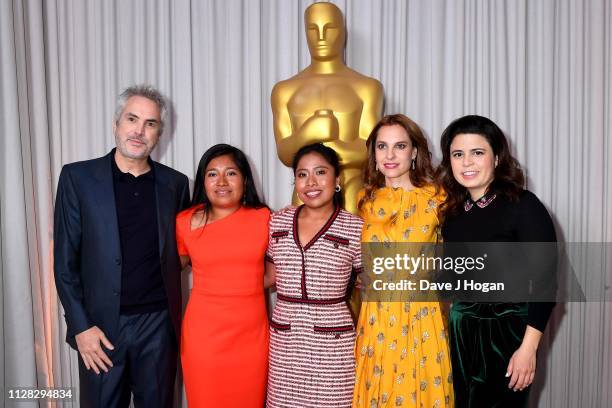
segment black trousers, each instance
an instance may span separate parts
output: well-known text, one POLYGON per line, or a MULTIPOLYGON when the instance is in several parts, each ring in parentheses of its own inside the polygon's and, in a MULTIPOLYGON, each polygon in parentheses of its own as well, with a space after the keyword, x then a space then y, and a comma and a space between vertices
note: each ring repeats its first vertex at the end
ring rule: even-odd
POLYGON ((168 310, 157 312, 132 315, 121 315, 119 322, 119 335, 114 344, 115 350, 105 350, 114 365, 107 373, 96 374, 93 370, 87 370, 79 354, 80 394, 80 407, 100 408, 128 407, 132 393, 135 407, 160 408, 172 407, 176 373, 178 349, 168 310))

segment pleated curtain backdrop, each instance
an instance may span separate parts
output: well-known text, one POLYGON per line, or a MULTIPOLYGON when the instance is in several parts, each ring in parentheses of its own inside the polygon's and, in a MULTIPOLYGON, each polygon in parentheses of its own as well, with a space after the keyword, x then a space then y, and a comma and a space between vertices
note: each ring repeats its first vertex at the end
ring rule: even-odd
MULTIPOLYGON (((276 158, 269 98, 274 84, 295 74, 310 63, 302 15, 311 1, 267 0, 79 0, 9 0, 0 2, 0 91, 1 187, 0 194, 2 323, 0 327, 1 354, 0 381, 4 386, 78 386, 77 355, 64 343, 65 325, 53 282, 52 259, 53 202, 61 165, 100 156, 115 146, 111 129, 116 95, 128 84, 147 82, 159 87, 173 102, 172 122, 153 157, 188 175, 192 181, 201 154, 214 143, 227 142, 242 148, 250 158, 260 188, 271 207, 280 208, 290 202, 292 174, 276 158)), ((612 242, 611 118, 612 114, 612 3, 608 0, 431 0, 346 0, 335 2, 345 13, 347 29, 346 64, 381 81, 385 90, 385 113, 405 113, 423 127, 439 161, 439 135, 451 120, 467 113, 491 117, 508 134, 513 152, 527 171, 528 187, 540 197, 554 217, 559 237, 568 242, 612 242)), ((538 373, 531 400, 534 407, 612 407, 612 302, 559 304, 549 325, 538 360, 538 373)), ((610 298, 612 259, 596 273, 577 275, 581 283, 610 298)))

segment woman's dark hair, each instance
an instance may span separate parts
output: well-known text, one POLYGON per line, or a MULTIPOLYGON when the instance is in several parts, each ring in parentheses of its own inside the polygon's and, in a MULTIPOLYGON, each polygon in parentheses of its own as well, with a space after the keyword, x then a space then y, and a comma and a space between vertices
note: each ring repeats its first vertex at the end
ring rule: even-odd
POLYGON ((460 209, 469 196, 468 190, 456 181, 452 173, 450 148, 453 140, 458 134, 477 134, 483 136, 487 141, 497 159, 497 165, 494 170, 494 179, 487 189, 486 194, 490 193, 504 196, 512 201, 517 200, 524 187, 524 176, 519 163, 511 154, 506 137, 500 128, 488 118, 476 115, 468 115, 455 120, 446 128, 442 134, 440 143, 443 156, 436 173, 436 179, 447 195, 446 199, 440 209, 441 214, 456 214, 460 209))
POLYGON ((196 206, 203 205, 205 213, 205 224, 209 213, 210 202, 205 192, 204 183, 205 172, 208 165, 213 159, 221 156, 228 155, 232 158, 238 169, 244 178, 245 183, 243 201, 243 206, 247 208, 260 208, 267 207, 265 203, 260 199, 256 189, 250 166, 248 160, 243 152, 239 149, 233 146, 226 144, 217 144, 208 149, 202 156, 199 163, 194 184, 194 191, 191 205, 196 206))
POLYGON ((379 130, 383 127, 396 125, 402 127, 406 132, 413 146, 417 148, 417 155, 415 161, 415 169, 409 172, 410 181, 414 187, 422 187, 433 182, 433 169, 431 161, 431 155, 426 138, 418 125, 408 117, 402 114, 391 114, 383 117, 373 128, 366 142, 368 154, 367 164, 364 173, 364 187, 365 193, 357 205, 360 211, 365 203, 374 199, 375 191, 385 186, 385 178, 383 174, 377 170, 375 152, 377 139, 379 130))
MULTIPOLYGON (((337 152, 333 149, 321 143, 315 143, 307 145, 300 148, 293 158, 292 163, 294 178, 296 173, 298 164, 302 157, 308 154, 315 153, 323 157, 323 159, 331 165, 334 170, 334 177, 338 177, 340 174, 340 160, 337 152)), ((335 192, 333 201, 335 206, 336 205, 343 207, 343 200, 341 192, 335 192)))

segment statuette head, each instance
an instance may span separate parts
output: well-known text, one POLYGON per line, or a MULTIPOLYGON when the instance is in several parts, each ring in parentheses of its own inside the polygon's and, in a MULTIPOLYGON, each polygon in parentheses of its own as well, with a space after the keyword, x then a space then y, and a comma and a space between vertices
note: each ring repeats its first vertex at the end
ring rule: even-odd
POLYGON ((306 9, 305 14, 305 27, 307 40, 310 53, 313 59, 323 61, 335 59, 341 56, 344 48, 346 37, 346 33, 343 16, 341 10, 334 3, 321 2, 313 4, 306 9))

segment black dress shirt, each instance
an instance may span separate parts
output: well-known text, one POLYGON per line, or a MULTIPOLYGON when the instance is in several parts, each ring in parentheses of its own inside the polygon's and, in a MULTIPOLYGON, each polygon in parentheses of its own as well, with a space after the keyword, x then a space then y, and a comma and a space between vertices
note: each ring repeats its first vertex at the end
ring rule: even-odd
POLYGON ((149 313, 167 308, 167 297, 164 288, 160 262, 156 196, 155 191, 155 177, 152 164, 150 171, 137 177, 120 171, 113 157, 112 163, 113 171, 113 180, 122 256, 121 299, 121 314, 149 313))

